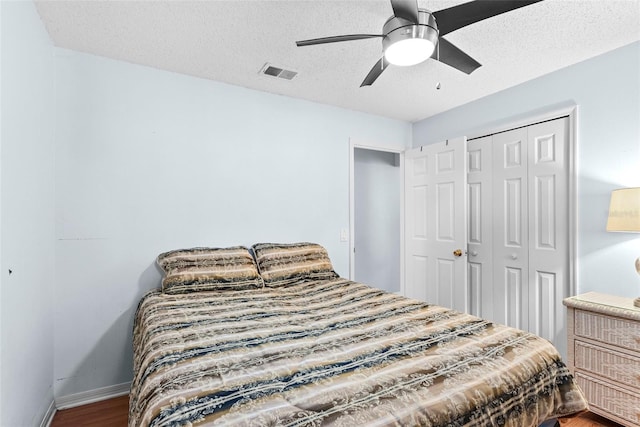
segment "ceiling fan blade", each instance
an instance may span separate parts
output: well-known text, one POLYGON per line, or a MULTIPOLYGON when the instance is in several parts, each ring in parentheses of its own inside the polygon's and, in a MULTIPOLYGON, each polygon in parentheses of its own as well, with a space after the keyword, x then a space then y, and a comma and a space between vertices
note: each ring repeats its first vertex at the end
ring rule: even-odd
POLYGON ((384 37, 384 35, 372 34, 355 34, 349 35, 335 36, 320 38, 298 41, 295 42, 298 47, 305 46, 321 44, 338 42, 349 41, 372 38, 384 37))
POLYGON ((450 42, 443 38, 440 38, 436 50, 432 56, 435 59, 467 74, 470 74, 482 65, 450 42))
POLYGON ((431 13, 435 18, 439 31, 439 35, 442 36, 463 27, 503 13, 507 12, 539 2, 543 0, 476 0, 431 13))
POLYGON ((415 23, 419 23, 418 13, 418 9, 417 0, 390 0, 394 15, 395 16, 415 23))
POLYGON ((390 64, 383 56, 373 67, 365 78, 360 87, 372 85, 376 80, 388 66, 390 64))

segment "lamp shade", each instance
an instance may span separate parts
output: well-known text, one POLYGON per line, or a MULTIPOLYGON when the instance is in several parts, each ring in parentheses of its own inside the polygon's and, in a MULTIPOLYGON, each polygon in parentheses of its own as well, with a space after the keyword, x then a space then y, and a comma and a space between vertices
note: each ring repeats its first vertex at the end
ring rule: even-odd
POLYGON ((607 231, 628 232, 640 232, 640 187, 625 188, 612 191, 608 219, 606 229, 607 231))

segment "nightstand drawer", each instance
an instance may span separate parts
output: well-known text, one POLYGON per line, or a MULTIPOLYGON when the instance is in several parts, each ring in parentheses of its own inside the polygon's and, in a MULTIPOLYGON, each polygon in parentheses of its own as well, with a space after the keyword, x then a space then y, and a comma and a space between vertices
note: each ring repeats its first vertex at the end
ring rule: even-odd
POLYGON ((596 340, 621 347, 627 349, 636 351, 640 350, 640 323, 636 321, 613 317, 580 310, 575 310, 575 335, 596 340))
POLYGON ((611 385, 589 376, 585 375, 580 372, 576 372, 575 377, 576 381, 581 388, 594 412, 598 412, 597 409, 604 411, 610 416, 617 417, 619 422, 630 423, 633 425, 640 425, 640 395, 611 385))
POLYGON ((575 341, 575 367, 584 370, 597 374, 616 381, 622 384, 637 388, 640 387, 640 358, 624 354, 620 352, 612 352, 611 350, 579 341, 575 341))

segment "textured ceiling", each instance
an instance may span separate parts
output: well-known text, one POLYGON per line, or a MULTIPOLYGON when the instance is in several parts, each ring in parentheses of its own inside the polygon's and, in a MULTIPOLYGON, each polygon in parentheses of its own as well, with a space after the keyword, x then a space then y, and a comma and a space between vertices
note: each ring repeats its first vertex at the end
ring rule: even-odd
MULTIPOLYGON (((380 38, 296 48, 295 40, 356 33, 381 33, 383 22, 393 14, 388 0, 296 1, 263 0, 207 1, 75 1, 49 0, 35 2, 41 17, 56 46, 236 85, 408 121, 419 120, 625 45, 640 39, 640 0, 548 0, 473 24, 447 35, 447 39, 484 65, 469 76, 431 59, 414 67, 389 67, 371 87, 359 87, 366 74, 381 55, 380 38), (296 71, 298 75, 290 81, 259 74, 265 63, 296 71)), ((417 0, 420 7, 435 11, 466 2, 457 0, 417 0)))

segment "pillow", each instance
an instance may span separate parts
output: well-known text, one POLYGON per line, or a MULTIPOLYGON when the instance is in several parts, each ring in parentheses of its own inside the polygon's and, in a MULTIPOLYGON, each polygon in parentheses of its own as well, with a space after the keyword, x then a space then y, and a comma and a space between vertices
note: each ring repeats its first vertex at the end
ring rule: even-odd
POLYGON ((247 248, 242 246, 225 248, 198 248, 174 250, 160 254, 157 258, 158 264, 165 274, 162 283, 163 292, 173 294, 207 291, 230 290, 240 290, 264 287, 252 256, 247 248))
POLYGON ((294 243, 288 244, 260 243, 252 246, 260 273, 266 286, 271 287, 285 286, 303 280, 312 280, 333 279, 339 277, 334 271, 326 250, 321 245, 310 243, 294 243))

